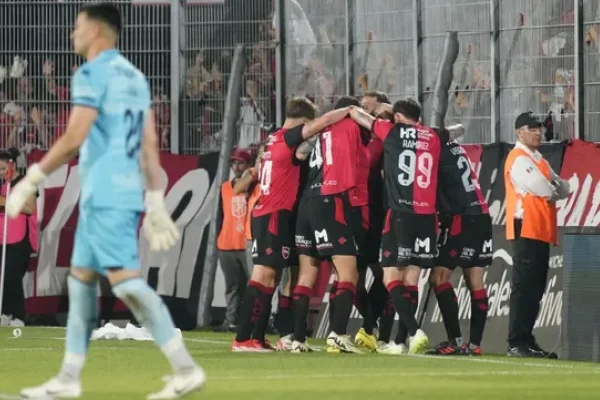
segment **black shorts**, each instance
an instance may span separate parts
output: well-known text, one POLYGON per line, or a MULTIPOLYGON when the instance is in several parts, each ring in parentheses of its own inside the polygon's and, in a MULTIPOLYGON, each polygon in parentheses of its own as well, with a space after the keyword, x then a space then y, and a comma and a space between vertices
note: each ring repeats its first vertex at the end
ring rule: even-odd
POLYGON ((252 217, 251 224, 251 228, 253 240, 252 251, 252 257, 254 265, 261 265, 276 268, 282 268, 298 265, 298 259, 294 244, 294 229, 296 217, 293 212, 286 210, 280 210, 272 213, 257 217, 252 217))
POLYGON ((437 266, 442 266, 452 269, 459 267, 463 268, 476 267, 484 267, 491 264, 493 255, 492 228, 492 221, 488 213, 483 215, 465 215, 445 216, 441 217, 441 231, 438 243, 439 253, 436 262, 437 266))
POLYGON ((359 267, 367 267, 379 263, 379 251, 381 243, 382 218, 374 213, 371 207, 367 206, 360 206, 358 207, 353 207, 355 234, 358 251, 358 255, 360 259, 359 267))
POLYGON ((298 218, 296 226, 295 242, 298 254, 319 258, 323 258, 338 255, 356 255, 357 249, 355 238, 352 209, 347 193, 324 196, 306 196, 301 199, 298 209, 298 218))
POLYGON ((390 209, 387 212, 382 233, 380 261, 382 267, 395 267, 416 266, 423 268, 431 268, 435 266, 435 260, 437 252, 437 233, 438 227, 436 214, 422 215, 418 214, 406 213, 390 209))

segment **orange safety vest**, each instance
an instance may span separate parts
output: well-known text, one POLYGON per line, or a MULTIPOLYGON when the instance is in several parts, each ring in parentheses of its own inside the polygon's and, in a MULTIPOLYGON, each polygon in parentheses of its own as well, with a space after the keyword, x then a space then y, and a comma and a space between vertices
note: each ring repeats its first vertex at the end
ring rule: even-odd
POLYGON ((260 185, 256 184, 253 190, 248 199, 248 209, 246 218, 245 231, 245 236, 247 240, 252 240, 251 226, 252 210, 259 198, 260 194, 260 185))
POLYGON ((244 235, 244 224, 247 213, 247 203, 245 194, 234 195, 232 181, 227 181, 221 187, 221 193, 223 213, 223 220, 217 243, 217 248, 224 251, 241 250, 246 250, 246 239, 244 235))
POLYGON ((557 214, 555 202, 551 202, 545 198, 528 194, 523 195, 517 192, 510 178, 510 170, 516 158, 520 156, 528 156, 544 176, 549 180, 551 179, 550 167, 548 163, 543 159, 538 162, 529 154, 521 148, 515 147, 508 155, 505 163, 504 174, 506 193, 506 238, 509 240, 515 240, 515 228, 514 220, 519 206, 522 210, 522 226, 520 236, 525 238, 537 240, 552 244, 557 245, 558 241, 557 236, 557 214))

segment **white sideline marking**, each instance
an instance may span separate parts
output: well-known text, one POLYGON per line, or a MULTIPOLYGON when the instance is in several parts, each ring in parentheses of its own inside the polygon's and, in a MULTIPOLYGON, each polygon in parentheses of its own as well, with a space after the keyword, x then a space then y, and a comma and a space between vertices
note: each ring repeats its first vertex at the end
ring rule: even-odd
MULTIPOLYGON (((560 360, 555 360, 559 363, 545 363, 523 362, 476 357, 458 356, 457 357, 451 356, 435 356, 413 355, 413 357, 431 359, 441 359, 463 361, 485 363, 505 365, 521 366, 526 367, 545 368, 565 370, 569 369, 574 370, 583 370, 596 372, 600 372, 600 368, 582 365, 583 366, 577 366, 570 364, 564 364, 560 363, 560 360)), ((567 360, 562 360, 563 361, 569 361, 567 360)))

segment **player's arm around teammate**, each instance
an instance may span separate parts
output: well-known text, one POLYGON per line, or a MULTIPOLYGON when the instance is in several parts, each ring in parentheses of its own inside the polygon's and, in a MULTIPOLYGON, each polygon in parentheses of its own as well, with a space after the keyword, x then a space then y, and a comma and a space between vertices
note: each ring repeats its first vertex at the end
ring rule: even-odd
POLYGON ((264 333, 270 314, 272 297, 281 277, 282 269, 288 267, 294 246, 293 230, 295 223, 295 217, 292 213, 296 200, 300 177, 300 166, 295 157, 296 148, 303 142, 317 134, 330 125, 346 117, 350 109, 332 111, 316 119, 316 110, 313 103, 304 98, 295 98, 288 102, 285 121, 282 129, 270 136, 260 166, 260 184, 261 192, 259 200, 253 211, 252 225, 254 269, 241 305, 240 322, 236 338, 232 345, 232 350, 241 352, 250 351, 273 351, 272 347, 264 340, 264 333))

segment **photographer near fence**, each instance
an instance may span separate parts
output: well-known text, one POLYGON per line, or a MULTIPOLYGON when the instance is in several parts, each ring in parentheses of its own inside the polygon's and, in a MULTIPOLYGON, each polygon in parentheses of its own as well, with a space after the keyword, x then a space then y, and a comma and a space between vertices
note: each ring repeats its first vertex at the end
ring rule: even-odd
POLYGON ((531 111, 518 116, 515 123, 517 142, 507 157, 504 169, 506 192, 506 238, 512 242, 514 266, 511 284, 508 347, 508 355, 518 357, 531 357, 558 358, 556 354, 541 349, 532 333, 545 289, 549 269, 550 245, 558 245, 556 201, 566 198, 570 191, 569 183, 558 176, 547 161, 538 150, 542 141, 542 123, 531 111))
MULTIPOLYGON (((25 319, 25 298, 23 286, 23 279, 28 268, 29 258, 32 251, 37 252, 38 248, 38 235, 36 201, 37 194, 29 199, 25 205, 21 214, 16 219, 8 219, 6 230, 0 229, 2 244, 6 246, 6 256, 3 274, 3 291, 0 325, 22 326, 25 319)), ((2 186, 0 200, 0 226, 4 226, 6 217, 4 212, 8 183, 13 188, 23 177, 16 168, 16 161, 20 154, 17 148, 12 148, 8 150, 0 152, 0 177, 6 181, 2 186)))

